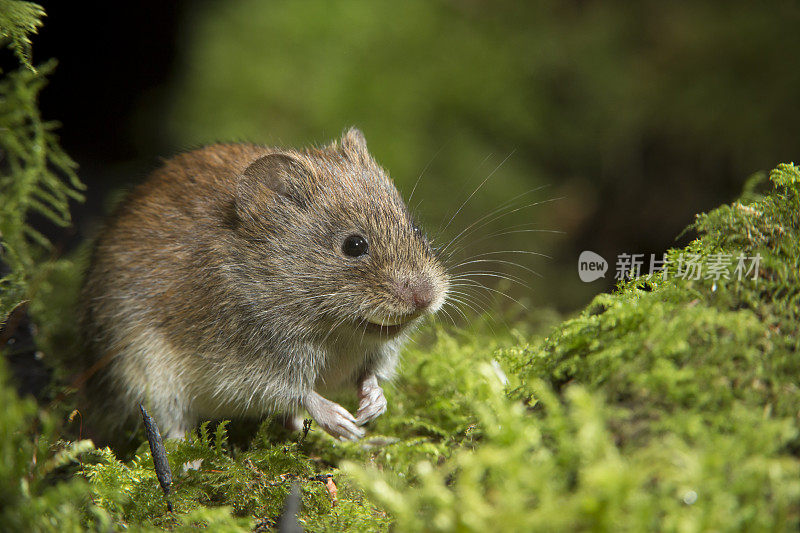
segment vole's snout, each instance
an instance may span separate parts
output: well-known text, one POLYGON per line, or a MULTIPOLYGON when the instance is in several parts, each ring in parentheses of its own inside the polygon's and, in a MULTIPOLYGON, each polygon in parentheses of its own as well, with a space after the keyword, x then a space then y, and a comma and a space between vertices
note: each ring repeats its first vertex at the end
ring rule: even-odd
POLYGON ((433 282, 429 276, 423 274, 413 277, 406 277, 398 280, 396 288, 396 293, 403 302, 405 304, 414 309, 415 312, 423 311, 430 307, 434 299, 435 293, 435 288, 433 282))
POLYGON ((389 293, 395 304, 387 307, 379 306, 364 313, 363 317, 373 332, 386 336, 400 332, 405 326, 426 313, 435 312, 441 304, 442 296, 442 290, 437 284, 437 279, 427 272, 409 275, 400 275, 391 281, 389 287, 389 293))

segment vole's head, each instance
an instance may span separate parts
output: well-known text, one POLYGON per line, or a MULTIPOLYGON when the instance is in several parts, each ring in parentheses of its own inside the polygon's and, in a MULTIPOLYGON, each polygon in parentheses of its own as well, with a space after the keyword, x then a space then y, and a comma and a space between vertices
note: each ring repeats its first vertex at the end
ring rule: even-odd
POLYGON ((297 152, 290 151, 268 154, 251 163, 238 179, 236 209, 239 222, 238 234, 247 242, 250 281, 263 288, 263 295, 277 310, 296 316, 304 328, 313 330, 316 335, 327 335, 335 328, 349 329, 366 340, 383 340, 396 336, 427 314, 434 313, 443 305, 450 279, 420 227, 416 225, 393 183, 367 152, 366 142, 360 131, 352 128, 336 143, 324 148, 297 152))

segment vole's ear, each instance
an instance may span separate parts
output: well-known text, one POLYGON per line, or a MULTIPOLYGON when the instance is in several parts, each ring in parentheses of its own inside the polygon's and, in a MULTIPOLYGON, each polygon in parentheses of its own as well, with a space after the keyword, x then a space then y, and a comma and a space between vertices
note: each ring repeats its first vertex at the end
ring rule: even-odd
POLYGON ((266 202, 270 202, 276 195, 281 196, 303 206, 306 202, 311 173, 301 161, 289 155, 278 153, 273 153, 261 157, 250 164, 238 178, 237 189, 236 210, 241 218, 250 218, 258 215, 266 202))
POLYGON ((341 141, 342 149, 347 153, 360 157, 366 157, 368 156, 366 140, 362 132, 359 129, 352 127, 343 134, 341 141))

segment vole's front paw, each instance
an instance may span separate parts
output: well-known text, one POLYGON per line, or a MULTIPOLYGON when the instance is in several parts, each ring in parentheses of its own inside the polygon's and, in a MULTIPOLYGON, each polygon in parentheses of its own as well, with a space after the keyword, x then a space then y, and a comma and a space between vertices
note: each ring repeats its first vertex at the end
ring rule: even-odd
POLYGON ((356 414, 356 423, 360 426, 376 418, 385 412, 387 408, 387 402, 384 396, 383 391, 374 375, 370 375, 361 382, 359 389, 359 408, 356 414))
POLYGON ((358 440, 364 436, 364 430, 358 427, 355 418, 342 406, 324 398, 316 392, 312 392, 306 400, 304 406, 314 420, 327 432, 333 436, 342 440, 358 440))

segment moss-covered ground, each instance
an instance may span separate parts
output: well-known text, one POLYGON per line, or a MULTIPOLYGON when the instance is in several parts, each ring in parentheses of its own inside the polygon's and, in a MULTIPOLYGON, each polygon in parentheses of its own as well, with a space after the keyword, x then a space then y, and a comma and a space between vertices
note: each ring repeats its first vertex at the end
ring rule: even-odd
MULTIPOLYGON (((2 392, 4 409, 0 419, 0 524, 11 530, 67 531, 84 529, 179 530, 204 525, 216 530, 267 530, 275 526, 293 482, 302 489, 300 522, 307 531, 378 530, 418 531, 643 530, 697 531, 796 530, 800 524, 800 364, 798 330, 800 304, 800 168, 784 164, 770 174, 771 184, 754 181, 741 200, 697 217, 692 228, 699 236, 684 249, 669 251, 666 275, 642 276, 621 283, 613 294, 601 294, 580 315, 552 327, 544 337, 530 336, 535 327, 523 321, 499 334, 482 321, 461 331, 433 324, 407 353, 400 379, 386 390, 390 408, 362 442, 342 444, 313 428, 305 435, 288 435, 266 420, 245 446, 230 444, 224 422, 185 442, 166 442, 175 478, 169 498, 174 511, 168 512, 145 440, 131 460, 122 461, 109 449, 91 450, 90 443, 60 439, 70 425, 61 404, 38 408, 30 401, 17 399, 6 378, 2 392), (743 275, 730 269, 729 278, 679 275, 690 257, 704 264, 721 255, 731 258, 761 256, 758 267, 743 275), (338 489, 335 506, 320 476, 331 474, 338 489), (182 464, 203 458, 200 469, 183 471, 182 464)), ((50 350, 68 325, 47 313, 51 306, 31 303, 31 311, 40 327, 40 346, 50 350)), ((52 304, 60 294, 68 306, 72 271, 68 266, 52 271, 53 283, 39 293, 52 304)))
MULTIPOLYGON (((800 167, 782 164, 767 177, 755 177, 739 201, 698 216, 691 228, 698 236, 686 248, 668 251, 666 275, 639 276, 619 284, 614 294, 601 294, 578 315, 561 323, 545 311, 509 318, 501 328, 496 311, 461 328, 432 323, 407 352, 399 379, 386 389, 390 409, 359 443, 338 443, 314 427, 301 435, 289 435, 268 419, 251 431, 239 422, 205 425, 189 440, 165 443, 174 478, 168 498, 162 493, 143 432, 131 436, 132 454, 118 454, 81 439, 81 413, 75 410, 69 359, 76 353, 74 311, 86 249, 68 258, 57 258, 47 238, 29 224, 34 213, 59 226, 70 225, 69 202, 83 197, 74 164, 59 146, 54 123, 41 119, 36 98, 53 63, 33 69, 30 37, 42 25, 43 9, 26 1, 0 0, 0 44, 12 47, 21 67, 0 81, 0 238, 0 341, 5 357, 0 358, 0 532, 143 531, 173 530, 266 531, 276 528, 287 494, 298 485, 302 504, 298 519, 307 531, 653 531, 795 531, 800 529, 800 369, 798 322, 800 311, 800 167), (54 386, 34 399, 18 397, 21 381, 6 361, 36 352, 35 365, 49 365, 54 386), (709 265, 749 258, 761 258, 751 271, 708 271, 709 265), (31 330, 35 347, 23 347, 13 333, 31 330), (183 465, 200 461, 199 469, 183 469, 183 465)), ((413 164, 402 145, 395 145, 406 164, 413 164)), ((781 144, 781 139, 763 137, 764 145, 781 144)))
MULTIPOLYGON (((623 530, 715 531, 796 530, 800 525, 800 367, 798 324, 800 309, 800 168, 783 164, 766 179, 753 180, 741 200, 697 217, 692 228, 699 236, 684 249, 669 250, 666 275, 642 276, 621 283, 613 294, 601 294, 581 313, 536 335, 549 320, 545 314, 493 330, 483 319, 462 330, 432 324, 406 353, 400 378, 386 390, 390 408, 360 443, 338 443, 312 426, 306 435, 288 435, 268 420, 241 445, 228 438, 228 425, 206 426, 191 440, 166 444, 175 478, 169 498, 174 511, 168 512, 144 438, 133 459, 125 460, 73 438, 80 415, 68 421, 69 395, 45 407, 17 398, 4 370, 0 431, 0 529, 44 531, 190 529, 201 524, 216 530, 268 530, 274 527, 293 482, 300 485, 302 505, 299 521, 307 531, 432 530, 440 531, 623 530), (731 268, 728 276, 685 275, 687 263, 760 256, 758 267, 740 276, 731 268), (320 476, 331 474, 338 489, 335 506, 320 476), (183 471, 182 464, 203 458, 200 469, 183 471)), ((63 316, 77 279, 73 262, 52 270, 29 309, 39 328, 39 345, 46 354, 68 345, 69 323, 63 316)))

